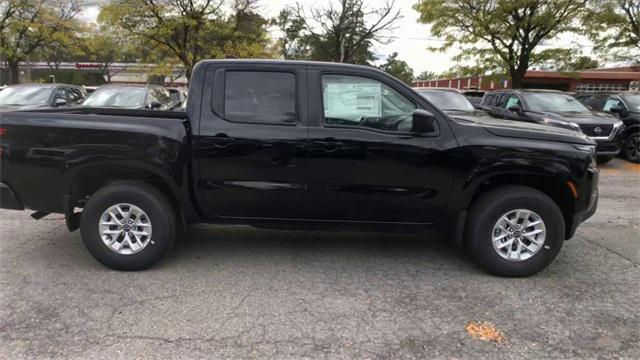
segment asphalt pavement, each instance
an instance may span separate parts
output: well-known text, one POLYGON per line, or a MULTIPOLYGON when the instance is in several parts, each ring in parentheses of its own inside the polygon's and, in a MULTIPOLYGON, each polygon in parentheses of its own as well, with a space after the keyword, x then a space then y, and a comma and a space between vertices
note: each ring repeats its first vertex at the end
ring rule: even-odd
POLYGON ((602 167, 599 208, 595 216, 582 225, 573 239, 567 242, 555 262, 540 274, 523 280, 492 277, 479 270, 462 251, 437 238, 403 235, 270 231, 241 227, 195 226, 182 236, 172 251, 160 264, 148 271, 132 273, 111 271, 93 260, 84 249, 78 232, 67 233, 62 217, 54 214, 36 222, 25 212, 0 211, 0 359, 39 358, 104 359, 155 358, 159 359, 236 358, 301 359, 305 358, 410 359, 447 359, 640 358, 640 166, 616 160, 602 167), (471 325, 482 325, 492 331, 479 335, 471 325), (480 339, 485 335, 497 341, 480 339))

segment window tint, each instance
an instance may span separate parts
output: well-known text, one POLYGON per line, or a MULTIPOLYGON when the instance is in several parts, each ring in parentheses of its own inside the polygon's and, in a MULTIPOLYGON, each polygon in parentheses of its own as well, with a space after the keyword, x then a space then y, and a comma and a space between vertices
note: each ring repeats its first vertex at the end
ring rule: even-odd
POLYGON ((416 107, 412 102, 394 90, 379 81, 363 77, 335 75, 327 75, 322 77, 324 113, 324 123, 328 125, 350 125, 390 131, 410 131, 412 126, 412 114, 416 107))
POLYGON ((82 102, 83 100, 83 96, 80 90, 75 88, 68 88, 66 89, 67 95, 67 97, 70 104, 78 104, 82 102))
POLYGON ((296 108, 296 92, 295 75, 291 73, 275 72, 233 71, 226 71, 224 109, 225 118, 231 121, 274 124, 286 122, 293 122, 297 121, 296 108))
POLYGON ((64 88, 57 88, 54 94, 54 102, 55 100, 56 99, 61 99, 68 100, 67 98, 67 94, 64 88))
POLYGON ((582 103, 590 107, 595 110, 601 110, 603 106, 604 98, 600 96, 591 96, 583 97, 585 96, 577 98, 582 102, 582 103))
POLYGON ((503 107, 506 101, 506 95, 501 93, 502 94, 498 94, 497 97, 495 106, 499 107, 503 107))
POLYGON ((494 106, 495 104, 496 95, 494 94, 488 94, 490 95, 486 95, 486 100, 483 101, 484 104, 490 106, 494 106))

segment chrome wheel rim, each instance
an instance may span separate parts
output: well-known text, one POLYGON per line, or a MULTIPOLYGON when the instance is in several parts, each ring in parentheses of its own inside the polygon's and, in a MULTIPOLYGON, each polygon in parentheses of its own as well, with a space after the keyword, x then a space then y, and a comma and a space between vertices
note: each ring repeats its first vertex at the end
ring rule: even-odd
POLYGON ((503 258, 510 261, 523 261, 530 258, 540 251, 544 244, 546 236, 546 228, 543 220, 538 214, 530 210, 524 209, 516 209, 503 214, 494 225, 492 235, 492 242, 494 250, 503 258))
POLYGON ((99 234, 104 244, 111 250, 122 255, 131 255, 141 251, 151 242, 152 226, 149 217, 143 210, 134 205, 126 203, 120 203, 110 207, 104 211, 100 218, 99 227, 99 234))

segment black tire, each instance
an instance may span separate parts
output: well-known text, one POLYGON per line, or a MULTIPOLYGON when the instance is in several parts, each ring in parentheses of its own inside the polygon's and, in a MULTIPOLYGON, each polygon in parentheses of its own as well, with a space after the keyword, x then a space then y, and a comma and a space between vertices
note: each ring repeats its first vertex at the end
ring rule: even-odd
POLYGON ((597 156, 597 163, 599 164, 603 164, 607 163, 613 159, 613 156, 597 156))
POLYGON ((507 277, 524 277, 532 275, 546 268, 555 258, 559 252, 564 242, 565 226, 563 215, 554 201, 542 192, 534 189, 522 186, 503 186, 480 196, 471 206, 466 231, 466 240, 471 255, 475 262, 488 272, 495 275, 507 277), (540 216, 546 229, 546 238, 541 248, 529 258, 521 261, 512 261, 501 257, 492 245, 493 229, 499 218, 510 211, 518 209, 525 209, 533 211, 540 216))
POLYGON ((623 155, 626 160, 636 163, 640 163, 640 133, 635 133, 628 136, 623 145, 623 155))
POLYGON ((84 245, 94 258, 106 266, 116 270, 133 271, 147 269, 159 261, 162 257, 172 246, 175 238, 176 230, 176 216, 169 201, 160 191, 144 183, 130 182, 118 182, 104 186, 92 195, 85 205, 81 217, 81 232, 84 245), (147 214, 152 226, 151 238, 147 245, 137 253, 124 255, 112 250, 103 242, 99 232, 100 216, 110 207, 120 203, 125 203, 134 205, 141 209, 147 214))

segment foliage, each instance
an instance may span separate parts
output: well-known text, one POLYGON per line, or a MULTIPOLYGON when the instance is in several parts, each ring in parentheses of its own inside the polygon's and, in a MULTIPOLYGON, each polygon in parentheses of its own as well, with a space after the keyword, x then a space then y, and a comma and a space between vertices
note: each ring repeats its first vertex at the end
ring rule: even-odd
POLYGON ((0 4, 0 53, 8 65, 10 76, 10 83, 17 83, 19 75, 18 63, 25 60, 37 51, 46 48, 59 57, 67 57, 66 48, 73 40, 80 24, 74 19, 80 10, 80 4, 78 0, 3 0, 0 4))
POLYGON ((419 22, 431 25, 431 33, 446 40, 440 50, 445 50, 456 44, 463 46, 461 52, 454 60, 474 60, 476 69, 495 73, 509 73, 513 87, 520 87, 523 78, 541 44, 546 40, 553 39, 562 32, 577 31, 576 17, 581 15, 588 0, 459 0, 455 1, 439 0, 420 0, 414 7, 420 14, 419 22))
POLYGON ((102 9, 99 19, 106 24, 125 31, 152 45, 154 53, 167 54, 179 60, 185 68, 186 76, 190 78, 193 67, 199 61, 206 58, 237 57, 267 57, 271 55, 267 50, 268 38, 266 29, 268 21, 255 12, 255 0, 201 0, 157 2, 144 0, 114 0, 102 9))
POLYGON ((419 80, 434 80, 439 78, 438 74, 434 72, 430 71, 423 71, 418 75, 416 79, 419 80))
POLYGON ((584 29, 589 37, 594 42, 596 51, 604 55, 608 55, 613 60, 630 60, 636 63, 640 64, 640 1, 636 0, 600 0, 591 2, 583 17, 584 29))
POLYGON ((386 62, 379 67, 382 70, 396 77, 406 83, 410 85, 414 77, 414 73, 413 70, 405 61, 397 59, 398 54, 399 53, 395 52, 387 58, 386 62))
POLYGON ((282 44, 286 43, 291 45, 286 52, 287 56, 293 56, 297 58, 348 63, 367 64, 375 59, 371 50, 374 43, 388 43, 388 39, 383 35, 387 31, 393 29, 394 25, 401 17, 399 10, 395 10, 395 0, 386 0, 380 8, 368 8, 363 0, 340 0, 337 6, 331 1, 327 7, 306 9, 299 4, 294 8, 287 9, 279 19, 285 34, 281 40, 282 44))

